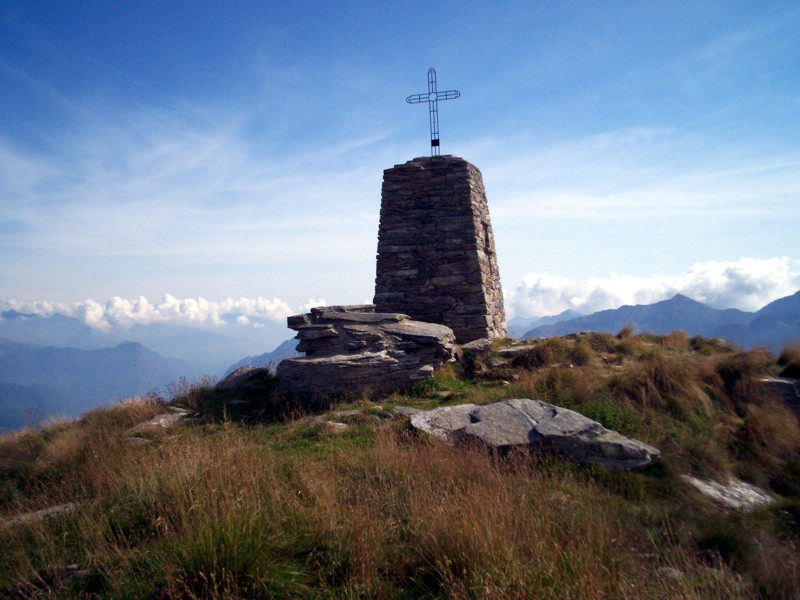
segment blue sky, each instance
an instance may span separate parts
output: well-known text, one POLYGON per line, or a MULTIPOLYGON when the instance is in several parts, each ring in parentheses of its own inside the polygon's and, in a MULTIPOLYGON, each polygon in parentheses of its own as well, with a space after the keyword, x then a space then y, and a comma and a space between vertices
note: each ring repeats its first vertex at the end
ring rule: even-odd
POLYGON ((427 68, 436 67, 440 89, 460 89, 461 99, 440 103, 441 152, 460 155, 482 169, 488 196, 509 314, 542 315, 570 308, 587 312, 633 302, 653 302, 680 292, 715 306, 753 309, 800 288, 800 6, 795 2, 345 2, 37 2, 4 0, 0 10, 0 304, 8 308, 89 314, 127 310, 150 316, 250 306, 252 316, 280 319, 310 303, 362 303, 373 293, 382 170, 429 152, 427 106, 405 104, 406 95, 425 91, 427 68))

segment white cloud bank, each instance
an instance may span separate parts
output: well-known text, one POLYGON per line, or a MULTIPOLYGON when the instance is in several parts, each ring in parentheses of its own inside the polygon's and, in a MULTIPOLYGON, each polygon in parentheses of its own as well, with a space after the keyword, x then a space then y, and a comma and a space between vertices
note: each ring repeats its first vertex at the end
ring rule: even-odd
POLYGON ((735 261, 696 263, 683 273, 673 276, 658 275, 643 277, 613 273, 605 277, 591 277, 581 280, 541 273, 532 273, 525 276, 515 289, 506 294, 508 313, 521 316, 537 316, 554 315, 569 309, 586 314, 632 304, 648 304, 668 299, 679 293, 716 308, 737 308, 754 312, 771 301, 793 294, 800 289, 800 261, 783 257, 767 259, 741 258, 735 261))
POLYGON ((181 300, 167 294, 160 303, 151 303, 142 295, 135 302, 115 296, 104 304, 91 300, 68 303, 41 301, 30 302, 7 300, 0 304, 4 310, 13 310, 21 313, 47 316, 57 314, 80 319, 91 327, 104 330, 114 327, 129 327, 134 324, 173 323, 199 327, 224 325, 223 316, 231 313, 239 315, 236 321, 239 325, 250 326, 252 318, 278 322, 297 312, 284 301, 277 298, 269 299, 258 297, 254 299, 242 298, 235 300, 230 298, 217 302, 210 301, 203 298, 189 298, 181 300))
MULTIPOLYGON (((533 317, 557 314, 569 309, 586 314, 627 304, 648 304, 668 299, 679 293, 716 308, 734 308, 755 311, 772 301, 792 294, 800 290, 800 260, 778 257, 769 259, 741 258, 735 261, 696 263, 679 275, 657 275, 645 277, 613 273, 604 277, 591 277, 581 280, 544 273, 529 273, 513 290, 505 291, 507 314, 533 317)), ((237 326, 259 327, 263 321, 282 322, 287 316, 307 312, 311 307, 327 305, 323 298, 312 299, 297 308, 278 298, 229 298, 216 302, 200 298, 179 299, 168 294, 158 303, 151 303, 142 295, 135 302, 115 296, 104 304, 91 300, 77 302, 27 301, 10 300, 0 301, 0 309, 40 315, 58 314, 79 319, 97 329, 125 328, 135 324, 172 323, 198 327, 216 327, 231 322, 224 316, 234 314, 237 326)))

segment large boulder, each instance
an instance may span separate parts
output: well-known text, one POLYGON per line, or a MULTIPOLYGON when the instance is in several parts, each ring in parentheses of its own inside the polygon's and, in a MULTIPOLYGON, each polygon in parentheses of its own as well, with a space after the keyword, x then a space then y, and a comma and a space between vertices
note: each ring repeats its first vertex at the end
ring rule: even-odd
POLYGON ((356 394, 366 391, 374 393, 387 393, 397 390, 404 390, 429 377, 444 363, 454 361, 457 351, 452 330, 443 325, 413 321, 406 315, 395 313, 376 313, 372 305, 316 307, 308 313, 288 318, 288 326, 298 332, 298 351, 306 354, 302 357, 285 359, 278 364, 279 391, 301 398, 326 398, 356 394))
POLYGON ((439 408, 413 415, 410 420, 413 427, 447 443, 454 444, 472 439, 480 441, 494 448, 504 450, 517 446, 537 446, 582 463, 596 463, 611 471, 618 471, 643 468, 658 462, 660 451, 642 442, 625 437, 576 412, 541 401, 528 399, 513 399, 485 406, 466 404, 439 408))

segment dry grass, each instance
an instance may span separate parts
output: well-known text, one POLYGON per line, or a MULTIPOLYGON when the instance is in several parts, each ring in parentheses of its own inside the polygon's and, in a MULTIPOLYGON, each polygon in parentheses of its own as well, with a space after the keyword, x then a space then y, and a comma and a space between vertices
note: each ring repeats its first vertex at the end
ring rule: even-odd
MULTIPOLYGON (((759 376, 774 366, 763 352, 714 352, 679 333, 668 336, 625 335, 620 339, 600 334, 541 341, 526 358, 533 367, 499 367, 511 382, 468 383, 448 368, 409 396, 393 395, 393 402, 429 407, 446 390, 462 401, 486 402, 523 395, 574 408, 610 427, 662 448, 664 465, 646 473, 612 474, 525 452, 499 457, 479 447, 452 448, 416 436, 401 422, 381 426, 366 414, 341 435, 313 426, 303 417, 256 427, 216 421, 153 435, 148 445, 133 447, 124 441, 123 430, 164 410, 153 398, 89 414, 79 422, 57 424, 0 437, 0 514, 7 516, 68 502, 80 502, 82 509, 56 518, 0 529, 0 596, 130 598, 632 598, 795 598, 800 581, 800 432, 796 419, 756 384, 759 376), (676 475, 693 471, 722 477, 730 471, 791 496, 774 508, 748 515, 729 514, 689 492, 676 475), (78 564, 79 577, 66 566, 78 564)), ((214 401, 207 389, 186 387, 177 401, 202 409, 214 401)), ((379 409, 365 397, 355 404, 367 412, 379 409)))
POLYGON ((699 382, 697 363, 686 356, 674 356, 652 348, 649 352, 641 354, 635 361, 631 361, 624 365, 622 372, 613 376, 609 383, 612 390, 628 397, 644 409, 669 411, 689 414, 700 410, 711 412, 711 401, 699 382))
MULTIPOLYGON (((526 454, 499 461, 481 448, 455 449, 384 430, 365 445, 354 438, 310 456, 277 450, 228 424, 209 436, 197 430, 161 447, 129 449, 112 461, 102 461, 109 484, 84 511, 60 519, 0 533, 0 540, 13 551, 0 583, 30 595, 43 591, 40 575, 77 559, 91 571, 91 577, 79 583, 60 582, 77 595, 96 593, 108 599, 154 593, 168 597, 225 598, 267 597, 616 598, 720 598, 753 596, 725 565, 718 567, 714 580, 679 546, 654 547, 652 539, 628 525, 635 515, 622 499, 578 470, 531 460, 526 454), (659 575, 658 566, 670 566, 692 575, 674 582, 659 575)), ((293 435, 309 433, 301 427, 293 435)))
POLYGON ((660 344, 669 350, 686 351, 689 349, 690 341, 688 335, 683 331, 674 331, 662 337, 660 344))

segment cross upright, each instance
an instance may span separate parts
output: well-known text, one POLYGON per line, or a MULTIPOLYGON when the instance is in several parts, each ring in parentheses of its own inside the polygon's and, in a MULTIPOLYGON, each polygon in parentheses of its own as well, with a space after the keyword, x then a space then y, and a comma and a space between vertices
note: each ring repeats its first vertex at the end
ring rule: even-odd
POLYGON ((440 156, 440 146, 438 116, 438 100, 456 99, 460 97, 460 92, 456 90, 452 90, 440 92, 437 89, 436 71, 431 67, 428 72, 428 94, 421 94, 411 95, 406 98, 407 103, 412 104, 428 102, 429 106, 431 142, 431 156, 440 156))

